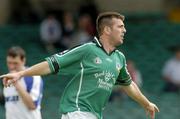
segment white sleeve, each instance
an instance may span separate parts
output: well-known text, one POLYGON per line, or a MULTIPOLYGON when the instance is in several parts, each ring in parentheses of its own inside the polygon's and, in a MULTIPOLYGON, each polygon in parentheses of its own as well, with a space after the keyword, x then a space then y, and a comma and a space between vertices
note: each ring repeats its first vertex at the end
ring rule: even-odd
POLYGON ((167 61, 165 64, 164 68, 163 69, 162 74, 163 76, 167 76, 171 75, 172 69, 172 62, 171 61, 167 61))
POLYGON ((43 82, 40 76, 33 76, 33 81, 32 88, 29 93, 30 93, 30 95, 35 103, 37 102, 37 103, 41 100, 42 96, 43 86, 43 82))

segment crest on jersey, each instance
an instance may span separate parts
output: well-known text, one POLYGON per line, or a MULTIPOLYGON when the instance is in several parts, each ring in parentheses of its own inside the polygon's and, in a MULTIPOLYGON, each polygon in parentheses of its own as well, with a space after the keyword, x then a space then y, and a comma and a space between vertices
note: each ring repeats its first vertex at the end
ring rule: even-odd
POLYGON ((94 63, 97 64, 101 64, 102 62, 102 60, 98 57, 97 56, 94 60, 94 63))
POLYGON ((119 64, 121 63, 116 63, 116 68, 118 71, 119 72, 121 71, 119 70, 123 67, 119 64))

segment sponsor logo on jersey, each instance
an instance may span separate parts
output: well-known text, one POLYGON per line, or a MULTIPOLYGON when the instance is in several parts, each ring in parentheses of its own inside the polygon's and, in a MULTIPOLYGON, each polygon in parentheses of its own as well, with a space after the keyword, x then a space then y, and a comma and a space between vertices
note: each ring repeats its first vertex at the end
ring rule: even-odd
POLYGON ((112 77, 113 79, 114 75, 111 73, 107 71, 106 70, 104 78, 107 83, 112 77))
POLYGON ((14 102, 19 100, 19 96, 7 96, 9 97, 5 97, 5 101, 8 102, 14 102))
POLYGON ((105 89, 103 90, 111 91, 113 87, 113 85, 114 85, 116 81, 115 76, 114 74, 108 71, 104 71, 100 73, 95 73, 94 75, 97 80, 98 78, 97 85, 98 83, 98 88, 105 89))

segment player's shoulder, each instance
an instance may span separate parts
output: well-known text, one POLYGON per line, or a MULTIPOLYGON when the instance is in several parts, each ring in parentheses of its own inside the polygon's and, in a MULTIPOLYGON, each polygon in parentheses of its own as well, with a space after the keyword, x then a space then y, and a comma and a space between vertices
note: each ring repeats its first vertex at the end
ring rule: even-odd
POLYGON ((26 76, 22 78, 25 82, 30 82, 28 83, 32 82, 31 83, 38 81, 38 82, 42 80, 42 77, 40 76, 26 76))
POLYGON ((94 44, 95 45, 94 43, 90 42, 82 44, 81 44, 73 47, 66 51, 69 51, 79 49, 85 49, 83 50, 91 48, 94 44))
POLYGON ((89 52, 92 48, 91 49, 92 45, 95 45, 93 43, 89 42, 88 43, 77 45, 73 47, 63 51, 56 54, 55 55, 59 56, 63 56, 67 54, 71 54, 70 53, 72 54, 73 53, 84 53, 82 54, 89 52))
POLYGON ((33 78, 33 80, 42 80, 42 77, 40 76, 32 76, 33 78))
POLYGON ((77 47, 81 48, 79 47, 84 48, 93 48, 91 47, 96 46, 96 44, 92 42, 90 42, 82 44, 78 46, 77 47))
POLYGON ((125 56, 120 50, 116 49, 115 52, 121 57, 125 58, 125 56))
POLYGON ((33 78, 33 85, 39 85, 43 84, 43 80, 41 76, 32 76, 33 78))

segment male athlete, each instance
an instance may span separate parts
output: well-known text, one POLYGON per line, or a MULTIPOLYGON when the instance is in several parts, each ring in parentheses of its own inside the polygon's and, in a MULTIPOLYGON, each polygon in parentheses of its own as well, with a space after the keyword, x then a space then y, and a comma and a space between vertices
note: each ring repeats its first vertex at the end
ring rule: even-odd
MULTIPOLYGON (((6 115, 6 119, 41 119, 40 104, 41 104, 42 94, 43 84, 42 80, 40 76, 24 76, 19 79, 21 80, 16 81, 13 86, 5 88, 4 87, 3 93, 4 91, 5 103, 6 115)), ((15 46, 13 47, 11 47, 8 51, 6 61, 9 72, 17 72, 26 69, 25 65, 26 59, 25 52, 21 47, 15 46)))
POLYGON ((99 15, 96 22, 99 39, 95 38, 94 37, 94 41, 74 48, 65 52, 54 55, 45 59, 47 60, 31 67, 27 69, 16 73, 12 73, 1 76, 1 78, 4 78, 4 84, 7 86, 15 82, 23 76, 44 75, 52 73, 56 73, 60 74, 62 73, 67 75, 71 80, 65 89, 61 99, 60 106, 61 111, 63 114, 61 119, 102 119, 102 113, 110 95, 114 85, 121 85, 123 90, 132 98, 140 104, 150 115, 151 119, 155 119, 155 112, 159 110, 157 106, 149 101, 140 91, 136 84, 132 81, 126 68, 126 63, 125 56, 119 51, 115 48, 123 43, 124 37, 126 30, 123 22, 124 18, 121 14, 114 12, 106 12, 99 15))

